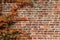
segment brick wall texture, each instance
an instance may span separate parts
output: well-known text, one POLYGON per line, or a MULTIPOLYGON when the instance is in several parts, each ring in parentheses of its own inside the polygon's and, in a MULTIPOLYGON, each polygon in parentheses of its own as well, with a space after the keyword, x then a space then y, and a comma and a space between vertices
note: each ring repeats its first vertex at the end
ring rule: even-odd
MULTIPOLYGON (((12 29, 21 29, 27 33, 29 33, 32 38, 31 40, 60 40, 60 0, 29 0, 29 2, 31 2, 32 3, 31 5, 30 4, 28 4, 27 3, 25 4, 25 2, 23 2, 24 4, 22 5, 22 7, 19 6, 19 8, 17 9, 18 15, 17 17, 24 17, 28 19, 28 21, 17 21, 17 23, 15 23, 15 24, 10 26, 12 29), (34 4, 32 5, 32 4, 34 4), (32 6, 32 7, 31 7, 32 6)), ((11 9, 12 7, 15 7, 16 9, 17 5, 19 5, 20 4, 20 2, 19 3, 14 3, 14 1, 12 3, 7 2, 8 0, 6 2, 4 0, 2 0, 2 12, 3 14, 8 14, 11 13, 11 9)), ((28 2, 28 0, 26 0, 28 2)), ((28 38, 27 40, 29 40, 28 38)), ((19 1, 19 0, 16 0, 19 1)), ((21 0, 20 0, 21 1, 21 0)))

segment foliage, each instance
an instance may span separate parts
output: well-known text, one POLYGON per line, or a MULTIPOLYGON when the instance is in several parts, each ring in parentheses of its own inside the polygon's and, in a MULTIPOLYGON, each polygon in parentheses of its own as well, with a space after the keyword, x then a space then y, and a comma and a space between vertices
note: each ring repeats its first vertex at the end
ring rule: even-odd
MULTIPOLYGON (((14 7, 11 8, 11 12, 13 13, 6 14, 2 14, 2 10, 0 16, 0 40, 11 40, 20 39, 22 36, 23 35, 28 38, 30 38, 30 35, 26 35, 28 34, 24 32, 23 31, 18 29, 19 30, 16 30, 10 29, 10 25, 11 27, 10 22, 12 25, 13 22, 20 21, 27 21, 27 18, 23 17, 22 18, 18 17, 17 19, 18 11, 17 13, 18 6, 19 5, 16 5, 17 7, 12 6, 14 7), (22 34, 22 35, 21 36, 21 34, 22 34)), ((27 39, 26 38, 26 40, 27 40, 27 39)))

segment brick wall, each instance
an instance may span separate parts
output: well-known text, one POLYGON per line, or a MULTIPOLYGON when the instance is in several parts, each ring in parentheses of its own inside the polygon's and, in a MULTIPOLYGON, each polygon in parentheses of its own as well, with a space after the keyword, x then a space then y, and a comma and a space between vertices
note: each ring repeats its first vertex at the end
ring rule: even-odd
MULTIPOLYGON (((38 0, 34 2, 35 1, 32 1, 33 3, 33 7, 31 8, 28 6, 22 8, 17 10, 18 14, 19 12, 18 17, 25 17, 29 20, 27 21, 20 21, 10 27, 14 29, 15 27, 15 29, 19 29, 19 28, 28 33, 30 33, 30 34, 32 38, 31 40, 60 40, 60 0, 38 0)), ((8 13, 12 12, 9 10, 10 6, 13 6, 11 2, 10 4, 6 3, 8 4, 3 4, 3 14, 8 13), (4 11, 4 9, 5 9, 5 10, 4 11)))

